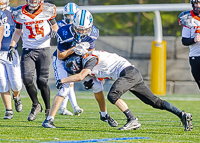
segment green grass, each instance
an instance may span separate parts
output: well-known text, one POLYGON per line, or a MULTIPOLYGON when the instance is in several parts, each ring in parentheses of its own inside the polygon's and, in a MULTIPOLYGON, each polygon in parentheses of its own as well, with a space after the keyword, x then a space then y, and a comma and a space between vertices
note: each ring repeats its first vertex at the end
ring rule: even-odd
MULTIPOLYGON (((193 122, 194 128, 192 132, 185 132, 183 127, 180 122, 179 118, 172 114, 166 111, 155 109, 143 103, 138 99, 136 99, 134 95, 127 93, 121 97, 127 102, 127 103, 134 115, 139 117, 139 120, 142 125, 140 129, 136 130, 126 131, 122 131, 116 130, 119 128, 112 128, 105 122, 100 121, 99 116, 99 109, 96 100, 95 100, 92 92, 76 92, 78 105, 85 110, 81 116, 66 116, 56 115, 54 124, 58 127, 55 129, 51 129, 43 128, 41 124, 45 118, 44 111, 38 115, 37 119, 31 122, 27 121, 27 117, 30 111, 31 107, 31 101, 25 91, 21 93, 21 98, 23 105, 23 112, 18 113, 14 110, 14 116, 12 120, 5 120, 3 119, 5 111, 2 100, 0 103, 0 142, 40 142, 59 141, 80 140, 99 139, 112 138, 135 137, 149 137, 149 139, 137 140, 109 141, 110 142, 131 142, 166 143, 179 142, 184 143, 189 142, 193 142, 195 143, 200 142, 200 95, 171 95, 161 96, 161 98, 169 101, 176 106, 181 110, 184 110, 193 114, 193 122)), ((107 101, 107 109, 109 113, 114 119, 118 121, 120 127, 126 123, 126 119, 124 115, 117 107, 107 101)), ((51 104, 53 99, 56 92, 51 92, 51 104)), ((70 102, 68 102, 68 109, 73 112, 70 102)), ((44 104, 39 94, 39 99, 44 108, 44 104)))

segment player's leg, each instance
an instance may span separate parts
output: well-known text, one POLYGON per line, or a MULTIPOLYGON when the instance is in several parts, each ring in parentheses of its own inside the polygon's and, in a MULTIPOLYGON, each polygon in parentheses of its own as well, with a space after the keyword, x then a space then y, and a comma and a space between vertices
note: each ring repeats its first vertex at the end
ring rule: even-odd
POLYGON ((42 126, 46 128, 55 128, 57 127, 53 124, 54 120, 56 114, 59 109, 59 108, 62 103, 64 99, 69 93, 69 83, 66 83, 62 85, 61 89, 59 89, 59 90, 55 97, 54 97, 52 105, 50 111, 49 116, 47 116, 47 118, 43 121, 42 126))
POLYGON ((33 78, 35 69, 35 56, 38 56, 38 53, 35 53, 34 50, 28 50, 24 49, 22 50, 21 65, 21 70, 23 82, 27 91, 27 92, 30 97, 32 101, 32 107, 31 111, 28 116, 28 121, 32 121, 36 119, 37 115, 41 112, 42 112, 42 107, 38 100, 37 95, 37 90, 33 82, 33 78))
POLYGON ((50 48, 44 48, 39 50, 40 53, 38 57, 36 63, 35 61, 36 65, 36 71, 37 77, 36 81, 37 85, 40 90, 43 100, 45 104, 46 109, 45 112, 45 116, 47 117, 49 113, 50 107, 50 89, 48 84, 49 72, 49 68, 51 61, 51 59, 50 48))
POLYGON ((74 88, 74 83, 70 83, 69 92, 69 96, 68 94, 70 102, 73 108, 74 114, 75 115, 81 116, 80 115, 82 112, 83 114, 83 109, 82 109, 78 106, 75 93, 74 88))
POLYGON ((13 117, 13 113, 11 100, 11 96, 9 90, 9 84, 7 75, 6 71, 5 62, 3 62, 3 59, 1 63, 0 61, 0 70, 1 68, 0 73, 0 91, 2 100, 4 104, 6 110, 4 119, 12 119, 13 117))
POLYGON ((88 81, 92 79, 93 80, 93 84, 92 89, 96 100, 99 106, 100 110, 100 119, 105 122, 109 122, 108 123, 111 127, 115 127, 118 126, 117 120, 116 122, 107 112, 106 104, 104 95, 103 91, 104 87, 103 89, 103 83, 95 77, 89 76, 88 76, 83 80, 88 81))
POLYGON ((190 57, 189 61, 190 63, 191 68, 191 72, 195 80, 195 81, 197 84, 200 90, 200 73, 199 75, 200 67, 200 57, 190 57))
POLYGON ((11 89, 13 92, 13 99, 15 103, 15 109, 17 112, 21 112, 22 110, 22 103, 20 97, 20 92, 22 88, 22 81, 21 77, 20 62, 18 53, 16 50, 16 56, 13 57, 13 62, 7 61, 6 67, 7 71, 8 78, 10 83, 11 89))

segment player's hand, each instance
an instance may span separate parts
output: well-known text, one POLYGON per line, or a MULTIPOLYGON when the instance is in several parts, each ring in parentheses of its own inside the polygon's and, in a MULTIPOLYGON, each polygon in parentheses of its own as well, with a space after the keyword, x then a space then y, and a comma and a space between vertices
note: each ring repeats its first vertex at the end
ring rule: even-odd
POLYGON ((78 55, 83 55, 88 52, 88 50, 90 46, 89 42, 82 42, 78 44, 76 44, 76 47, 72 50, 78 55))
POLYGON ((11 46, 10 47, 7 55, 7 59, 8 57, 9 61, 13 61, 13 54, 17 57, 15 50, 15 48, 11 46))
POLYGON ((197 34, 195 38, 194 37, 194 42, 200 42, 200 34, 197 34))
POLYGON ((94 83, 93 84, 93 79, 88 80, 90 81, 84 81, 84 83, 83 83, 85 87, 86 91, 87 90, 91 89, 94 83))
POLYGON ((57 79, 56 85, 57 89, 59 89, 63 86, 62 85, 60 78, 58 81, 57 79))

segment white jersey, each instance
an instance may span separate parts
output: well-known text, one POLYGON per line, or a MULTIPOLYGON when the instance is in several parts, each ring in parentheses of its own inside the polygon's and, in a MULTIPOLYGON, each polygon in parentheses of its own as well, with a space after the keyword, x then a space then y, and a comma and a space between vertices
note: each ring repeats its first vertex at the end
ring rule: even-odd
MULTIPOLYGON (((187 38, 195 38, 197 34, 200 34, 200 17, 199 17, 193 13, 193 10, 189 11, 185 11, 180 14, 179 19, 181 23, 181 25, 183 25, 182 33, 182 37, 187 38)), ((200 42, 197 42, 191 45, 189 45, 190 50, 189 55, 189 57, 196 56, 200 56, 200 42)))
POLYGON ((37 49, 41 48, 50 47, 50 43, 51 35, 50 37, 51 30, 50 23, 49 25, 48 20, 50 20, 55 17, 56 17, 56 9, 55 5, 47 3, 43 3, 45 4, 41 4, 40 8, 33 14, 31 14, 28 12, 27 12, 25 8, 28 5, 20 6, 13 11, 13 18, 15 22, 21 24, 22 26, 23 34, 22 38, 23 42, 23 48, 37 49))
POLYGON ((91 58, 96 57, 98 61, 96 65, 92 70, 90 74, 90 75, 94 76, 98 78, 104 78, 116 80, 119 76, 122 70, 129 66, 133 65, 132 64, 124 58, 114 53, 104 52, 106 51, 101 51, 95 50, 97 51, 92 51, 85 54, 83 57, 82 64, 83 62, 83 67, 85 66, 86 62, 90 60, 91 58))

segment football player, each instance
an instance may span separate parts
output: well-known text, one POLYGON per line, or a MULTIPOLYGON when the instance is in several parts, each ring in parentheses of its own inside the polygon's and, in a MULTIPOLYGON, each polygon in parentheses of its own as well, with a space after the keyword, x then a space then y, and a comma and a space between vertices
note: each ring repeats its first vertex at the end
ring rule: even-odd
POLYGON ((185 11, 180 14, 179 17, 179 21, 182 26, 183 26, 182 31, 182 44, 186 46, 189 46, 190 51, 189 54, 189 62, 191 67, 191 71, 194 78, 200 90, 200 73, 199 75, 200 67, 200 17, 200 0, 192 0, 189 2, 191 2, 193 9, 194 10, 189 11, 185 11))
MULTIPOLYGON (((11 58, 8 53, 13 53, 12 49, 9 49, 12 36, 14 32, 15 27, 15 23, 11 17, 11 13, 13 8, 9 6, 9 0, 1 0, 0 5, 0 42, 1 40, 0 49, 0 91, 3 102, 6 109, 5 115, 4 119, 12 119, 13 117, 13 113, 11 99, 11 95, 9 89, 9 84, 10 84, 12 92, 13 92, 13 97, 15 104, 15 110, 18 112, 22 111, 22 103, 20 99, 20 91, 22 87, 21 73, 20 68, 19 55, 16 49, 12 61, 8 60, 11 58)), ((13 47, 14 49, 17 47, 13 47)))
MULTIPOLYGON (((95 48, 95 41, 98 37, 99 35, 99 31, 93 24, 93 18, 91 13, 87 10, 82 9, 75 13, 72 25, 67 25, 60 28, 59 29, 57 33, 57 42, 58 40, 57 50, 54 54, 53 61, 54 67, 59 67, 58 69, 54 68, 55 70, 55 77, 57 81, 57 85, 60 81, 62 79, 69 76, 68 74, 69 74, 65 69, 65 63, 69 58, 74 56, 75 55, 81 55, 88 51, 93 51, 95 48)), ((107 112, 104 96, 102 90, 103 87, 101 81, 94 77, 87 77, 89 81, 94 81, 94 84, 93 89, 95 97, 99 105, 100 111, 100 119, 103 121, 108 122, 108 123, 111 127, 115 127, 119 125, 118 124, 113 118, 111 118, 107 112)), ((51 109, 50 114, 47 118, 42 124, 43 127, 48 128, 55 128, 57 127, 53 124, 54 118, 62 102, 69 92, 69 89, 70 83, 66 83, 59 87, 57 86, 57 87, 59 90, 57 94, 54 98, 51 109)))
MULTIPOLYGON (((36 70, 36 80, 37 86, 41 92, 42 97, 46 107, 45 113, 46 117, 49 113, 50 105, 50 90, 48 85, 49 67, 51 61, 50 44, 51 36, 54 35, 54 37, 58 29, 57 23, 55 19, 56 15, 56 6, 52 4, 48 3, 43 3, 43 0, 26 0, 26 5, 20 6, 15 9, 12 14, 13 18, 16 23, 15 31, 10 45, 10 50, 11 48, 14 52, 14 48, 20 37, 22 30, 23 32, 22 39, 23 43, 22 52, 21 63, 22 79, 28 93, 32 101, 32 108, 28 116, 28 121, 32 121, 36 119, 37 115, 42 111, 42 107, 38 100, 37 95, 37 89, 34 84, 33 79, 36 70)), ((10 54, 11 57, 14 57, 14 54, 10 54)))
MULTIPOLYGON (((82 109, 78 106, 74 90, 74 84, 73 82, 71 83, 70 84, 68 97, 67 95, 66 97, 63 101, 61 105, 58 113, 61 115, 68 115, 72 116, 73 115, 70 111, 66 109, 67 105, 68 99, 70 99, 71 104, 73 108, 74 114, 75 115, 80 115, 83 111, 83 109, 82 109)), ((74 3, 70 2, 71 3, 66 4, 63 10, 63 18, 62 20, 57 22, 57 23, 59 27, 66 26, 68 24, 72 24, 73 17, 75 13, 79 10, 78 6, 74 3)), ((53 64, 54 66, 54 71, 57 71, 60 66, 57 66, 57 64, 53 64)), ((54 73, 57 74, 57 72, 54 73)))
POLYGON ((63 86, 61 85, 67 83, 80 81, 84 79, 88 74, 100 78, 104 78, 111 79, 115 80, 107 96, 108 99, 111 103, 116 105, 124 114, 127 118, 127 123, 123 126, 118 129, 121 130, 125 130, 138 129, 141 125, 138 120, 138 118, 135 118, 133 114, 128 107, 128 105, 120 98, 126 91, 130 91, 142 101, 147 104, 155 108, 168 111, 176 115, 180 118, 183 125, 184 125, 185 131, 190 131, 193 129, 192 120, 192 114, 181 111, 176 107, 170 103, 161 99, 153 94, 145 84, 141 75, 139 71, 129 62, 124 58, 114 53, 110 53, 103 51, 91 51, 82 56, 77 57, 70 63, 66 64, 66 68, 67 70, 77 74, 68 77, 61 80, 58 86, 63 86))

